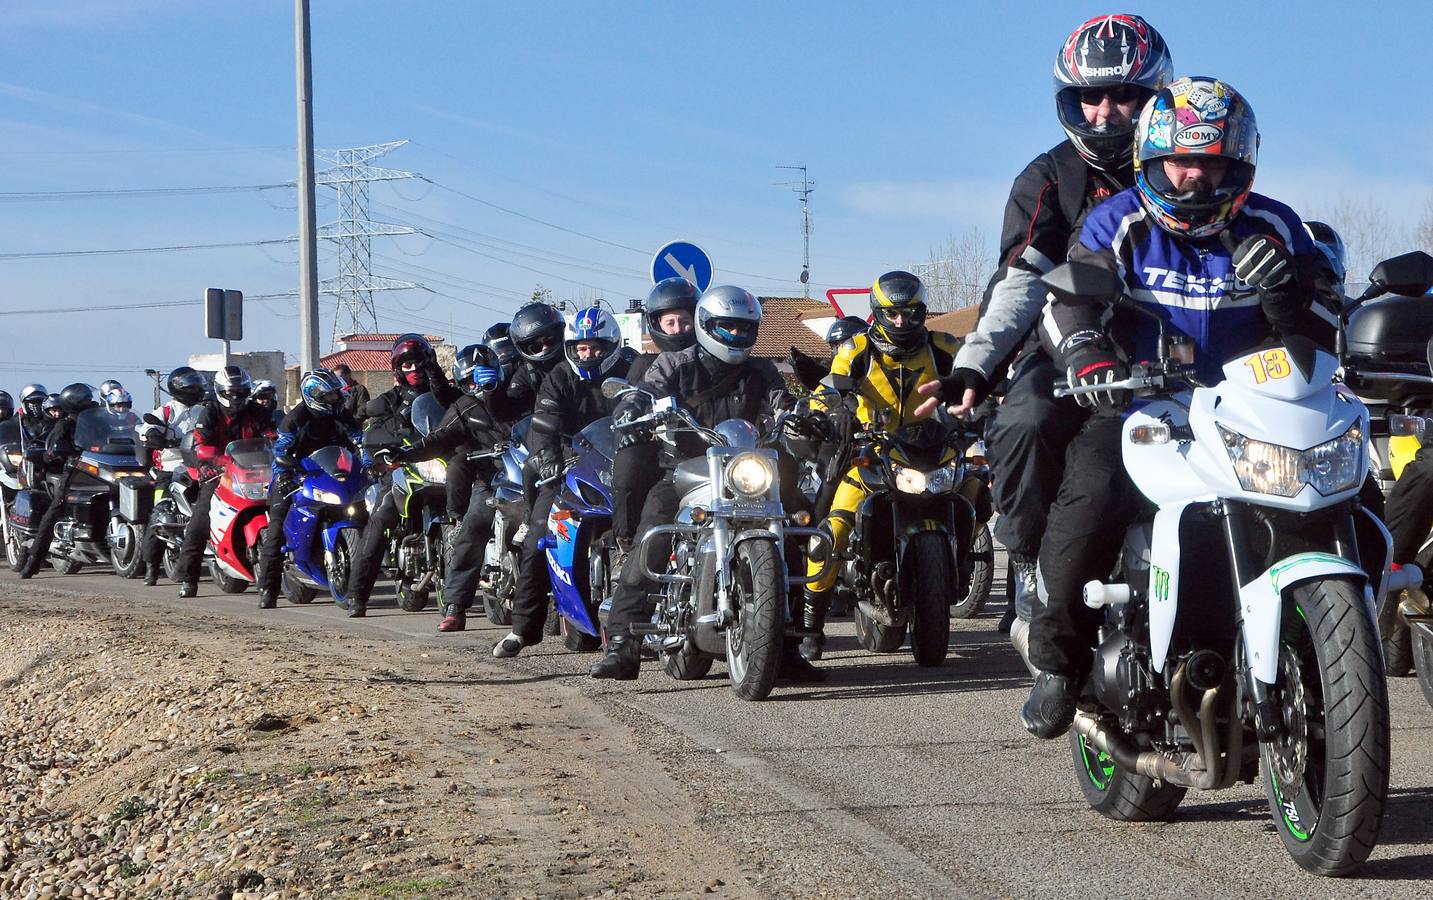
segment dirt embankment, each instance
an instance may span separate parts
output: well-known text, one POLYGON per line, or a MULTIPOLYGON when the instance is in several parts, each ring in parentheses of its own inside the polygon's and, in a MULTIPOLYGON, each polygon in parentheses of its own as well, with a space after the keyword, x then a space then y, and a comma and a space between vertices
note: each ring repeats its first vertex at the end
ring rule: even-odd
POLYGON ((574 692, 537 678, 480 673, 469 654, 419 650, 412 645, 142 614, 122 620, 93 620, 33 594, 20 601, 8 584, 0 592, 0 897, 409 897, 751 894, 733 859, 694 824, 682 791, 613 724, 574 692))

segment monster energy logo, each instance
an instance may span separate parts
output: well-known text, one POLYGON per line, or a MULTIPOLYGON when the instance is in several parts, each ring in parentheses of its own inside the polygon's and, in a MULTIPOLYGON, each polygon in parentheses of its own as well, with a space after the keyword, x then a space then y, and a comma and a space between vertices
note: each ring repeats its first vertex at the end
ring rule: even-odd
POLYGON ((1157 601, 1167 601, 1169 597, 1169 588, 1170 576, 1168 571, 1158 566, 1152 566, 1151 577, 1153 595, 1157 601))

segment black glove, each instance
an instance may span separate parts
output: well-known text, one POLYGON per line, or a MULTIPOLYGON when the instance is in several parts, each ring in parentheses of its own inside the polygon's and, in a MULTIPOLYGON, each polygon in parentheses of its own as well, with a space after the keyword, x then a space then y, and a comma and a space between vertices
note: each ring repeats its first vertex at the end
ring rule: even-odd
POLYGON ((989 393, 988 379, 978 370, 963 367, 956 369, 949 375, 939 379, 941 400, 948 404, 961 404, 966 390, 973 390, 975 394, 972 405, 980 403, 989 393))
POLYGON ((296 473, 288 470, 282 470, 275 475, 271 485, 270 494, 277 498, 284 498, 294 493, 300 486, 296 473))
POLYGON ((1296 264, 1290 251, 1278 238, 1262 234, 1250 236, 1235 246, 1233 237, 1227 230, 1221 234, 1224 245, 1230 250, 1236 277, 1257 291, 1261 300, 1261 308, 1269 322, 1282 331, 1296 327, 1298 316, 1306 305, 1300 299, 1295 276, 1296 264))
MULTIPOLYGON (((1062 354, 1067 364, 1067 378, 1070 387, 1098 385, 1123 380, 1128 377, 1127 367, 1122 363, 1106 341, 1096 340, 1079 345, 1076 349, 1062 354)), ((1080 406, 1115 411, 1123 409, 1129 401, 1129 392, 1123 388, 1072 395, 1080 406)))
POLYGON ((843 405, 830 410, 827 420, 828 439, 843 446, 850 443, 857 428, 857 418, 853 411, 843 405))
POLYGON ((540 480, 547 481, 557 477, 562 471, 562 459, 552 448, 545 448, 538 452, 536 458, 537 471, 540 480))
POLYGON ((814 390, 829 371, 829 366, 825 366, 796 347, 791 345, 789 352, 789 360, 794 373, 801 384, 808 390, 814 390))

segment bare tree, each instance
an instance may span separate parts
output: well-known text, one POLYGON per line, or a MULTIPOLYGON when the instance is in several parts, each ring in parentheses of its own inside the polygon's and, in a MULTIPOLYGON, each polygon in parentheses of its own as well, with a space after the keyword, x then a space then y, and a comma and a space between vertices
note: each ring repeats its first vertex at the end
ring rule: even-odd
POLYGON ((1423 213, 1415 229, 1413 242, 1416 249, 1421 249, 1433 254, 1433 191, 1430 191, 1425 201, 1423 213))
POLYGON ((1349 289, 1366 284, 1366 276, 1379 261, 1406 250, 1407 237, 1386 209, 1367 197, 1356 197, 1340 194, 1325 216, 1312 216, 1332 226, 1342 237, 1346 245, 1349 289))
POLYGON ((932 249, 928 261, 914 266, 912 271, 922 278, 926 288, 928 307, 933 312, 945 312, 974 305, 980 302, 987 279, 993 266, 994 253, 978 228, 971 228, 958 238, 953 234, 940 246, 932 249))

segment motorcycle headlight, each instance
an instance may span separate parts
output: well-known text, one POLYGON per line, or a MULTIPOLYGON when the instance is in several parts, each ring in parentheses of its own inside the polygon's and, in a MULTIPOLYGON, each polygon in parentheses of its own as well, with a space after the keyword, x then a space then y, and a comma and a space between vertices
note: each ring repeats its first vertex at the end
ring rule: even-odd
POLYGON ((446 484, 446 464, 440 460, 434 459, 415 463, 412 468, 427 482, 435 484, 446 484))
POLYGON ((338 494, 334 492, 323 490, 315 490, 312 495, 317 502, 327 504, 339 504, 343 502, 342 498, 338 494))
POLYGON ((955 479, 958 463, 951 463, 927 474, 926 479, 926 491, 932 494, 939 494, 947 492, 953 489, 955 485, 955 479))
POLYGON ((268 495, 268 485, 262 482, 234 482, 232 486, 235 493, 243 498, 253 500, 265 499, 268 495))
POLYGON ((1250 439, 1222 426, 1217 426, 1241 486, 1248 491, 1286 497, 1296 496, 1307 483, 1325 497, 1357 486, 1363 475, 1363 451, 1364 435, 1360 424, 1356 422, 1340 437, 1303 451, 1250 439))
POLYGON ((728 487, 737 494, 746 498, 756 498, 766 494, 774 480, 774 472, 769 462, 760 455, 752 453, 743 453, 735 456, 727 466, 725 476, 728 487))
POLYGON ((919 470, 893 465, 895 479, 895 485, 898 490, 907 493, 917 494, 925 492, 927 485, 927 475, 919 470))

